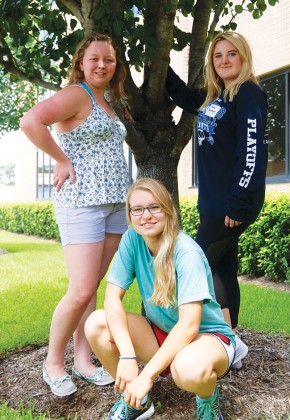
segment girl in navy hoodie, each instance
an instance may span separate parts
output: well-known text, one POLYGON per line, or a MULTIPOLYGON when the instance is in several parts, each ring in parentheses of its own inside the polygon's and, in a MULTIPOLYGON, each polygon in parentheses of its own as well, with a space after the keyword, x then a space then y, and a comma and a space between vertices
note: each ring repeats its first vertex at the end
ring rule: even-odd
MULTIPOLYGON (((222 32, 214 38, 209 49, 204 73, 205 77, 203 89, 190 89, 169 67, 166 85, 167 92, 178 106, 189 112, 196 114, 198 118, 196 127, 198 146, 198 208, 200 215, 200 224, 196 240, 206 254, 213 274, 216 297, 222 308, 225 319, 236 333, 240 303, 240 291, 237 277, 238 265, 238 241, 240 236, 257 217, 263 205, 265 194, 265 183, 268 147, 267 130, 267 100, 254 75, 251 50, 245 38, 236 32, 222 32)), ((239 369, 242 365, 241 360, 248 354, 248 347, 236 334, 237 349, 233 366, 239 369)))

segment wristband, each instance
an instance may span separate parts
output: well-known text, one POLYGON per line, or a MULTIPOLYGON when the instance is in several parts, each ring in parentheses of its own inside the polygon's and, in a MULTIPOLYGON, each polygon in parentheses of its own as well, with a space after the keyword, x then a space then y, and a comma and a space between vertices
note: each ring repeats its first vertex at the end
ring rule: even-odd
POLYGON ((135 355, 131 356, 119 356, 119 358, 120 360, 125 359, 135 359, 138 357, 135 355))

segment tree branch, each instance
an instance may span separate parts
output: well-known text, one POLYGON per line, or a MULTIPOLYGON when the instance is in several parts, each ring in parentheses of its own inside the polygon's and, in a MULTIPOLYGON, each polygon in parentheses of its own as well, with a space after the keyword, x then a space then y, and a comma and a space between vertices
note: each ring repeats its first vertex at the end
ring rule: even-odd
POLYGON ((79 3, 75 0, 60 0, 63 5, 78 19, 82 26, 83 26, 85 19, 85 18, 80 7, 79 8, 79 3))
POLYGON ((38 77, 34 76, 27 76, 25 72, 20 69, 14 59, 10 49, 8 45, 5 41, 3 34, 0 31, 0 45, 4 47, 5 51, 4 55, 0 55, 0 65, 4 70, 6 72, 11 74, 20 80, 25 80, 29 82, 43 87, 50 90, 57 91, 60 89, 60 86, 51 82, 47 82, 38 77))
MULTIPOLYGON (((215 32, 215 30, 221 14, 228 0, 221 0, 218 5, 217 9, 214 13, 213 18, 208 32, 209 23, 212 11, 212 0, 197 0, 194 10, 194 19, 192 27, 192 34, 190 46, 189 63, 189 70, 188 85, 192 88, 198 87, 200 79, 201 79, 205 56, 215 32)), ((195 117, 187 112, 183 112, 177 127, 177 140, 174 148, 173 153, 181 153, 184 148, 188 143, 192 135, 195 119, 195 117)))
POLYGON ((190 45, 189 60, 189 68, 188 85, 191 87, 195 86, 202 69, 204 62, 204 57, 207 50, 208 46, 206 46, 207 34, 208 27, 211 14, 212 0, 197 0, 196 4, 194 8, 194 18, 192 26, 192 32, 190 45))
POLYGON ((206 47, 205 51, 207 51, 210 43, 215 33, 216 27, 218 23, 220 16, 223 11, 223 10, 228 2, 228 0, 220 0, 220 1, 216 10, 214 14, 214 16, 208 32, 208 36, 207 38, 205 47, 206 47))
POLYGON ((157 108, 161 106, 164 100, 163 92, 164 92, 167 70, 169 62, 170 53, 172 46, 174 23, 177 8, 178 4, 178 0, 171 0, 171 10, 167 12, 164 11, 165 0, 161 0, 158 2, 155 0, 147 0, 146 10, 150 11, 146 16, 144 23, 144 28, 145 32, 148 31, 148 26, 152 24, 152 19, 157 16, 156 27, 156 42, 158 46, 158 55, 154 60, 154 64, 150 69, 148 76, 148 81, 146 85, 145 93, 148 103, 152 106, 157 108), (157 6, 158 6, 158 10, 156 11, 157 6), (150 14, 153 9, 153 12, 150 14))

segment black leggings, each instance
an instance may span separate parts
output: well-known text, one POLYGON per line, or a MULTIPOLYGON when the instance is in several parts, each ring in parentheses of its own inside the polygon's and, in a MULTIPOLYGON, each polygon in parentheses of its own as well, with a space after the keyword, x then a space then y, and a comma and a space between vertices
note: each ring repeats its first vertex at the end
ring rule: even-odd
POLYGON ((224 227, 224 217, 217 217, 200 215, 200 225, 195 240, 202 248, 207 258, 212 271, 216 298, 222 309, 227 307, 230 313, 232 328, 236 327, 238 323, 238 318, 240 303, 240 290, 237 276, 238 270, 238 243, 240 235, 245 231, 248 226, 244 224, 231 228, 224 227))

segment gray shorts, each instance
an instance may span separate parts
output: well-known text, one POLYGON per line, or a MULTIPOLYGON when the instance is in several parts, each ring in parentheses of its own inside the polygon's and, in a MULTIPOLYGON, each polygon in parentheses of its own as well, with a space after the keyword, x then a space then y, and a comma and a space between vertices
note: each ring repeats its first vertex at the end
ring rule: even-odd
POLYGON ((93 206, 88 207, 78 208, 54 207, 55 215, 60 234, 62 246, 63 245, 95 243, 103 241, 106 233, 117 234, 122 234, 127 230, 126 211, 124 204, 107 204, 103 205, 93 206))

